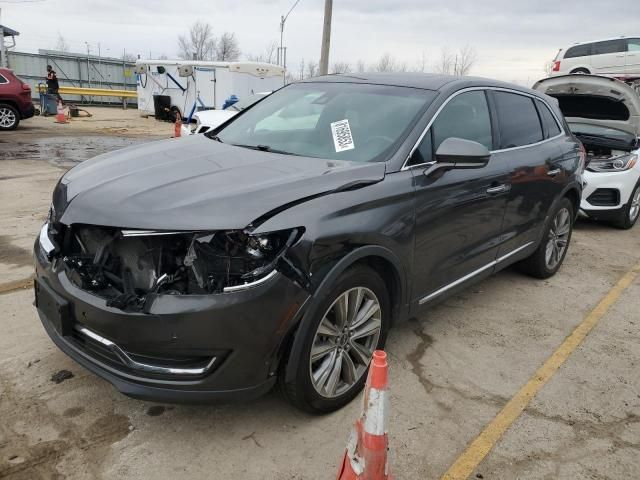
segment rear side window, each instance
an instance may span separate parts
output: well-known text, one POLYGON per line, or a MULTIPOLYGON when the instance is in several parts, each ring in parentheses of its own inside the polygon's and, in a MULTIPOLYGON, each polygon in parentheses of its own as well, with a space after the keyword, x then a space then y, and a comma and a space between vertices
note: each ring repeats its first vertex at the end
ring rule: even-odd
POLYGON ((0 74, 0 84, 4 84, 8 83, 8 81, 4 76, 0 74))
POLYGON ((584 45, 579 45, 569 48, 563 58, 571 58, 582 57, 591 55, 592 44, 586 44, 584 45))
POLYGON ((627 50, 630 52, 640 52, 640 39, 636 38, 632 39, 629 39, 627 45, 627 50))
POLYGON ((551 138, 556 136, 560 134, 561 130, 555 118, 547 106, 541 101, 537 100, 536 102, 542 123, 545 128, 546 133, 545 138, 551 138))
POLYGON ((613 53, 626 52, 626 41, 622 39, 618 40, 614 40, 599 42, 594 43, 594 49, 593 54, 596 55, 609 54, 613 53))
POLYGON ((437 117, 432 127, 433 137, 433 151, 437 151, 441 143, 448 138, 455 137, 477 142, 492 150, 492 135, 489 109, 484 91, 471 91, 456 96, 444 107, 437 117))
POLYGON ((494 92, 497 111, 499 119, 499 126, 501 142, 500 149, 512 148, 529 145, 543 140, 543 133, 539 117, 532 98, 522 95, 503 92, 494 92))

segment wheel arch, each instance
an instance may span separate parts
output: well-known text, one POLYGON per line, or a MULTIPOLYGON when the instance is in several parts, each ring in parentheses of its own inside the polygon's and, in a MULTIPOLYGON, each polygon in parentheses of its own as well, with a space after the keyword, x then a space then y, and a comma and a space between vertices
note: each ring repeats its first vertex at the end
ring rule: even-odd
MULTIPOLYGON (((278 363, 282 362, 288 351, 290 358, 296 358, 301 356, 304 340, 310 324, 322 300, 322 295, 329 290, 342 273, 355 265, 364 264, 376 271, 386 283, 391 279, 391 287, 389 291, 392 307, 392 326, 401 320, 406 318, 408 311, 407 294, 407 276, 398 257, 387 248, 379 246, 363 246, 353 250, 339 260, 324 277, 305 306, 304 311, 298 320, 288 333, 282 343, 278 363)), ((286 376, 285 380, 291 380, 295 374, 295 369, 289 369, 280 373, 286 376)))

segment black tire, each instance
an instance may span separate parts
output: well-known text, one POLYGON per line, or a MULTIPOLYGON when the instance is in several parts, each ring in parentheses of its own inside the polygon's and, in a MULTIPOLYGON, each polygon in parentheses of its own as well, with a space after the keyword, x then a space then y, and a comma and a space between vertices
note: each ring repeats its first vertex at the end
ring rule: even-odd
POLYGON ((294 357, 290 349, 282 362, 278 378, 280 389, 288 401, 301 410, 314 414, 327 413, 337 410, 351 402, 360 392, 364 386, 368 371, 368 366, 357 382, 353 383, 347 390, 338 396, 329 398, 319 394, 313 384, 311 377, 311 351, 319 326, 325 315, 335 302, 343 293, 355 288, 363 287, 374 293, 380 305, 381 326, 378 340, 375 349, 384 348, 391 319, 391 305, 388 291, 384 281, 375 270, 363 265, 357 265, 346 270, 337 280, 331 289, 323 295, 313 317, 304 320, 304 330, 299 330, 298 335, 304 335, 302 348, 299 355, 294 357), (286 382, 287 373, 292 374, 293 381, 286 382))
POLYGON ((530 256, 517 264, 517 268, 522 272, 539 279, 545 279, 554 275, 561 267, 569 247, 573 229, 573 225, 575 217, 573 204, 569 199, 565 197, 559 203, 553 211, 545 228, 544 234, 540 243, 536 251, 530 256), (547 250, 548 246, 552 239, 555 219, 563 209, 567 209, 569 216, 569 229, 566 238, 566 245, 559 256, 556 263, 552 265, 548 265, 547 250))
POLYGON ((0 130, 15 130, 19 124, 20 120, 20 116, 18 111, 12 106, 7 104, 0 103, 0 130))
POLYGON ((588 69, 584 68, 578 68, 571 71, 570 74, 589 74, 591 73, 588 69))
POLYGON ((631 213, 634 206, 634 199, 640 190, 640 181, 639 181, 632 192, 628 202, 622 209, 620 213, 619 218, 611 222, 613 226, 619 229, 627 230, 633 227, 640 216, 640 212, 636 211, 635 215, 634 217, 631 213))

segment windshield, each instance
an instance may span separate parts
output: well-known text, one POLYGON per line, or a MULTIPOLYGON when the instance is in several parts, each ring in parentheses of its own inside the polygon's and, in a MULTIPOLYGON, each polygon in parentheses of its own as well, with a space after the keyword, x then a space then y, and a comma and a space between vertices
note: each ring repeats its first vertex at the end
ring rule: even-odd
POLYGON ((582 135, 595 136, 618 140, 627 143, 631 144, 635 142, 635 137, 631 134, 627 132, 603 126, 576 122, 569 122, 569 126, 572 132, 576 135, 582 135))
POLYGON ((411 88, 351 83, 322 83, 293 84, 274 93, 241 115, 217 133, 216 139, 226 143, 261 150, 320 158, 366 162, 386 160, 401 142, 418 117, 436 96, 436 92, 411 88))
POLYGON ((227 110, 241 111, 247 108, 252 105, 259 100, 265 97, 269 93, 259 93, 247 97, 243 99, 228 107, 227 110))

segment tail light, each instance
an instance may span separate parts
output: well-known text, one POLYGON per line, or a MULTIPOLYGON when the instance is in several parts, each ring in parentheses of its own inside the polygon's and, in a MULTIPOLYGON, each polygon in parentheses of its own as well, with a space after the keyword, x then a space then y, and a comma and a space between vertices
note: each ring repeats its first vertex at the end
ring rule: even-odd
POLYGON ((556 72, 560 71, 560 69, 561 61, 557 60, 553 62, 552 71, 556 72))
POLYGON ((31 92, 31 88, 29 84, 23 83, 22 86, 22 90, 27 92, 31 92))

